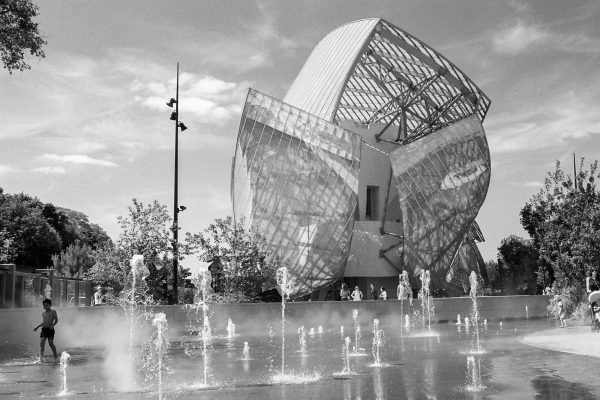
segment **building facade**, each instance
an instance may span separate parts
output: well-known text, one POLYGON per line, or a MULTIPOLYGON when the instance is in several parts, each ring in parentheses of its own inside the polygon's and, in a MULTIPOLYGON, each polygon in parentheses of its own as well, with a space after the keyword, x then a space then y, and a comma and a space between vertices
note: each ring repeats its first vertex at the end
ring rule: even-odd
POLYGON ((382 19, 374 18, 351 22, 332 31, 315 48, 282 101, 250 89, 242 115, 233 163, 231 191, 235 219, 257 227, 267 240, 274 255, 286 261, 296 281, 295 297, 312 293, 342 279, 360 284, 365 292, 367 283, 386 284, 393 299, 398 275, 403 270, 408 270, 414 288, 421 270, 430 270, 433 289, 459 295, 468 288, 468 275, 473 269, 485 280, 485 266, 475 243, 484 240, 475 219, 487 193, 491 173, 489 150, 482 124, 491 101, 468 77, 442 55, 416 38, 382 19))

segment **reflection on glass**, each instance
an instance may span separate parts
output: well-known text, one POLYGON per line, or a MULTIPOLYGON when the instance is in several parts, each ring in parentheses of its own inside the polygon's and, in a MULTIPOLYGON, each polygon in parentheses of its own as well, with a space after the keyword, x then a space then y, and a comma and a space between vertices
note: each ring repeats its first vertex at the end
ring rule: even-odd
POLYGON ((360 136, 256 91, 250 89, 241 120, 234 160, 232 186, 234 216, 239 222, 243 218, 258 229, 265 237, 274 255, 287 261, 291 273, 297 282, 296 295, 309 293, 334 281, 340 277, 347 260, 354 221, 354 211, 357 205, 358 175, 360 160, 360 136))
POLYGON ((490 176, 490 160, 487 142, 482 125, 476 116, 471 116, 439 130, 432 134, 393 151, 390 156, 396 185, 400 194, 400 203, 404 220, 404 243, 406 268, 412 269, 414 274, 422 269, 431 270, 433 287, 440 287, 445 283, 446 273, 486 197, 490 176))

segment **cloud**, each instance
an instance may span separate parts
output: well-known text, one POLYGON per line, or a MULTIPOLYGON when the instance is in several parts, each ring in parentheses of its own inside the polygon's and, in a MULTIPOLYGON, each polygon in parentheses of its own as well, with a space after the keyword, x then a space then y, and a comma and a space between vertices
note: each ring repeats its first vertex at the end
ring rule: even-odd
POLYGON ((519 19, 515 25, 507 27, 496 33, 493 38, 493 43, 496 50, 501 53, 514 54, 520 53, 526 50, 530 47, 536 44, 542 43, 548 39, 549 34, 541 28, 537 26, 527 24, 523 20, 519 19))
POLYGON ((516 183, 515 184, 515 185, 523 187, 540 187, 544 186, 544 183, 539 181, 530 181, 532 182, 516 183))
POLYGON ((592 37, 582 31, 573 30, 572 26, 577 26, 577 23, 567 24, 569 31, 561 31, 550 29, 551 27, 538 24, 532 24, 520 18, 514 24, 503 28, 492 36, 492 40, 494 48, 498 53, 514 55, 535 49, 542 49, 570 53, 593 54, 600 54, 600 38, 592 37))
POLYGON ((55 166, 46 166, 44 167, 40 167, 34 168, 30 171, 39 172, 43 174, 65 174, 67 170, 63 167, 55 166))
POLYGON ((86 164, 97 165, 105 167, 115 167, 118 165, 115 163, 110 161, 98 159, 93 158, 86 155, 69 155, 47 154, 43 154, 42 158, 49 160, 77 164, 86 164))
POLYGON ((4 165, 0 164, 0 176, 4 174, 7 174, 15 172, 15 168, 11 166, 7 165, 4 165))
MULTIPOLYGON (((192 117, 196 123, 206 124, 223 125, 239 115, 243 101, 246 87, 234 82, 225 81, 212 76, 186 73, 180 75, 180 90, 179 94, 180 104, 179 110, 180 118, 186 120, 186 124, 192 117)), ((140 104, 149 109, 166 112, 168 109, 165 103, 175 92, 176 83, 173 79, 165 80, 169 85, 156 81, 142 81, 138 79, 132 84, 131 88, 135 95, 134 99, 140 104)))

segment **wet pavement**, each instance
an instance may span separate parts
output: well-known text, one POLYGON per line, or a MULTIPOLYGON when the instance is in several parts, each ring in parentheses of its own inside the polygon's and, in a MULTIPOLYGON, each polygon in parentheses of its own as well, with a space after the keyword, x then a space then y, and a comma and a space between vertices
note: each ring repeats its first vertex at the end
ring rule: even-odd
MULTIPOLYGON (((207 361, 209 387, 202 387, 203 361, 198 340, 184 339, 172 343, 162 385, 164 398, 174 399, 410 399, 600 399, 600 384, 595 377, 600 368, 600 358, 551 350, 526 344, 566 343, 573 347, 590 334, 597 342, 598 334, 582 332, 584 328, 555 329, 555 322, 537 321, 505 321, 502 325, 492 322, 481 334, 483 354, 470 355, 474 334, 452 324, 432 325, 433 334, 421 328, 413 328, 408 332, 382 320, 381 327, 386 334, 383 349, 384 366, 372 366, 370 322, 363 320, 361 345, 369 355, 351 358, 352 375, 341 375, 343 338, 339 326, 325 327, 324 333, 307 336, 308 356, 303 356, 298 352, 299 344, 294 326, 287 330, 285 359, 286 374, 318 376, 313 383, 272 383, 281 366, 281 338, 246 334, 239 328, 236 338, 214 337, 207 361), (245 340, 249 343, 251 360, 241 360, 245 340), (480 391, 470 391, 471 386, 480 386, 480 391), (474 374, 472 364, 478 365, 474 374), (467 362, 471 355, 474 362, 467 362)), ((95 347, 66 349, 72 357, 68 372, 68 397, 80 399, 159 399, 157 379, 145 382, 143 374, 135 368, 129 368, 128 354, 95 347)), ((57 397, 62 388, 59 365, 37 363, 34 353, 25 354, 25 349, 0 349, 0 399, 27 399, 57 397)), ((350 317, 344 331, 354 340, 352 322, 350 317)))

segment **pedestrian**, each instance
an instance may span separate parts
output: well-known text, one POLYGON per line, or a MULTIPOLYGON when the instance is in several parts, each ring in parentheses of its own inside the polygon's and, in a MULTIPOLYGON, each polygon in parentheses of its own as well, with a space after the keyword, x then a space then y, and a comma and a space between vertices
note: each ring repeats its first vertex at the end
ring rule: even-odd
POLYGON ((94 294, 94 306, 97 306, 102 304, 102 290, 100 286, 98 286, 96 291, 94 294))
POLYGON ((387 300, 387 292, 386 292, 384 287, 382 286, 380 290, 380 297, 378 297, 382 300, 387 300))
POLYGON ((565 328, 567 327, 566 318, 566 314, 563 302, 561 297, 557 295, 554 300, 557 300, 556 305, 554 309, 558 314, 560 321, 560 328, 565 328))
POLYGON ((342 286, 340 290, 340 300, 343 301, 348 301, 350 296, 350 292, 348 286, 345 284, 347 283, 342 283, 342 286))
POLYGON ((42 327, 40 338, 40 362, 44 362, 44 357, 45 343, 48 339, 48 343, 53 353, 54 359, 56 362, 58 359, 58 355, 56 349, 53 342, 55 334, 55 330, 54 328, 58 321, 57 312, 51 309, 51 305, 52 303, 50 299, 46 298, 42 303, 45 311, 41 314, 43 319, 42 323, 35 327, 33 331, 37 331, 38 328, 42 327))
POLYGON ((361 290, 360 292, 359 286, 355 286, 355 288, 351 295, 353 301, 361 301, 363 297, 363 294, 361 290))
POLYGON ((592 292, 600 290, 600 284, 597 279, 597 272, 593 269, 590 274, 586 279, 586 290, 589 295, 592 292))
POLYGON ((378 292, 373 283, 371 283, 370 286, 370 300, 377 300, 379 297, 378 292))

